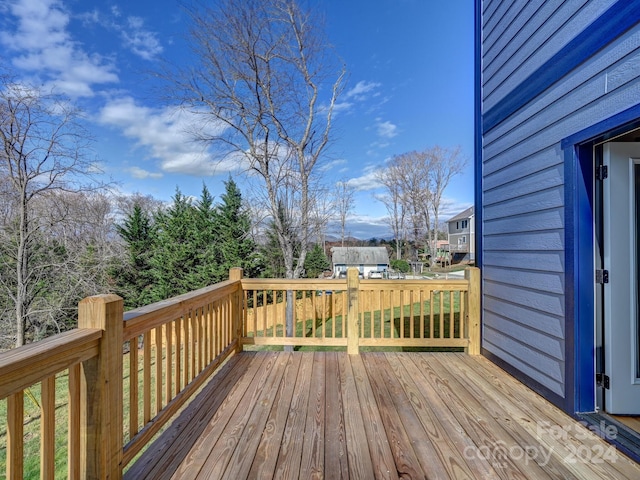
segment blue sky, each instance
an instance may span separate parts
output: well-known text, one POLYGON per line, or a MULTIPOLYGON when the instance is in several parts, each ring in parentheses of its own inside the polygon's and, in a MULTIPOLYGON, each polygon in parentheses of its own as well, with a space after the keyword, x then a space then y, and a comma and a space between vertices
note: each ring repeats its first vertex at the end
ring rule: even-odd
MULTIPOLYGON (((184 41, 188 20, 175 0, 96 1, 80 0, 0 0, 0 49, 3 61, 20 77, 71 96, 85 110, 94 141, 95 156, 105 172, 116 182, 123 193, 141 192, 168 201, 178 186, 185 195, 199 196, 204 181, 215 196, 219 195, 229 174, 227 166, 213 161, 212 154, 190 140, 184 130, 189 117, 159 102, 153 72, 164 58, 177 63, 188 57, 184 41)), ((357 189, 355 210, 348 223, 349 234, 362 238, 388 235, 384 206, 374 198, 381 191, 374 174, 393 155, 437 145, 448 147, 460 146, 468 162, 466 173, 454 179, 446 192, 446 206, 443 217, 452 216, 473 203, 473 2, 469 0, 316 0, 315 4, 324 11, 329 38, 348 68, 348 83, 341 99, 343 106, 336 118, 335 138, 326 163, 331 167, 324 176, 329 183, 345 179, 357 189)))

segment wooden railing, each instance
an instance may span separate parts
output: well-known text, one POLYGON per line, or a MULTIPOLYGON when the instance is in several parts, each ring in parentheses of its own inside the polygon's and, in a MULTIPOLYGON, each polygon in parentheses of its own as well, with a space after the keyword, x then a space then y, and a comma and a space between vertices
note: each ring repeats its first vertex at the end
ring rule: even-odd
POLYGON ((240 313, 239 309, 241 269, 231 269, 230 280, 125 313, 123 325, 123 341, 128 343, 129 357, 128 368, 125 374, 129 379, 128 397, 124 399, 126 428, 124 438, 129 441, 124 445, 121 463, 125 466, 140 452, 191 396, 215 371, 228 356, 239 348, 240 313))
POLYGON ((17 479, 36 476, 45 479, 60 475, 60 459, 55 457, 63 445, 66 450, 66 474, 68 478, 121 478, 123 470, 230 355, 248 345, 326 346, 347 347, 348 353, 357 353, 361 347, 463 347, 471 354, 479 354, 479 270, 468 269, 464 280, 427 281, 421 280, 358 280, 357 270, 350 270, 347 280, 259 280, 242 278, 242 269, 232 269, 228 281, 135 310, 124 313, 122 299, 114 295, 100 295, 84 299, 79 305, 78 329, 57 335, 43 341, 0 354, 0 403, 5 402, 6 424, 6 479, 17 479), (33 421, 25 413, 25 395, 38 405, 39 431, 27 434, 24 427, 33 421), (25 457, 40 459, 34 471, 25 472, 25 457), (58 419, 66 415, 68 421, 61 430, 58 419), (24 447, 36 437, 38 445, 24 447), (37 389, 39 400, 32 394, 37 389))
POLYGON ((347 280, 299 280, 243 279, 243 319, 242 344, 265 345, 325 346, 348 347, 349 353, 358 353, 360 347, 461 347, 473 354, 479 354, 479 269, 468 268, 465 279, 437 280, 359 280, 357 269, 350 269, 347 280))

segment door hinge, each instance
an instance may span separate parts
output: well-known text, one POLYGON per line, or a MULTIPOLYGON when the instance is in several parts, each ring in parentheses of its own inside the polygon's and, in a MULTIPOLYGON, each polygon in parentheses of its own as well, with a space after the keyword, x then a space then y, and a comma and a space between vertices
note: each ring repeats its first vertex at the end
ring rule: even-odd
POLYGON ((602 373, 597 373, 596 376, 596 385, 604 388, 605 389, 610 389, 610 377, 602 373))
POLYGON ((599 180, 603 180, 607 178, 608 178, 608 166, 604 165, 599 165, 596 169, 596 179, 599 180))
POLYGON ((604 284, 609 283, 609 274, 608 270, 604 269, 597 269, 595 272, 595 282, 598 284, 604 284))

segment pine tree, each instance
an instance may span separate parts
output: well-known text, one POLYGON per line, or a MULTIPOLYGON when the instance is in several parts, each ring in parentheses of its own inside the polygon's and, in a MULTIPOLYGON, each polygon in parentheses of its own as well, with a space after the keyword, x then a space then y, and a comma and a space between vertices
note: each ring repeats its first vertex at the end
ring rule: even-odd
POLYGON ((251 220, 243 205, 241 192, 231 177, 225 184, 225 193, 221 196, 222 202, 216 209, 216 226, 218 234, 218 261, 220 280, 227 278, 229 269, 235 267, 240 267, 244 269, 244 275, 248 277, 256 276, 259 270, 258 259, 256 252, 256 245, 251 236, 251 220))
POLYGON ((307 278, 318 278, 321 273, 329 268, 330 268, 330 263, 322 248, 319 244, 316 244, 306 257, 305 262, 305 270, 307 278))
POLYGON ((154 250, 154 228, 151 216, 143 210, 140 204, 136 203, 131 213, 127 216, 122 224, 116 226, 116 230, 126 243, 128 256, 125 262, 118 266, 112 273, 117 285, 116 290, 123 297, 125 306, 129 308, 135 308, 150 303, 152 297, 150 290, 153 283, 151 257, 154 250))
POLYGON ((217 232, 217 215, 213 197, 204 183, 203 186, 200 199, 195 203, 194 214, 194 245, 196 258, 195 261, 196 265, 193 273, 191 276, 193 284, 199 286, 197 288, 213 284, 227 277, 221 278, 219 272, 219 245, 221 241, 217 232))
POLYGON ((153 301, 158 301, 205 286, 196 281, 196 266, 198 265, 197 232, 195 220, 195 209, 188 198, 183 195, 177 187, 172 204, 166 211, 159 211, 155 217, 157 232, 156 244, 151 261, 154 283, 151 289, 153 301))

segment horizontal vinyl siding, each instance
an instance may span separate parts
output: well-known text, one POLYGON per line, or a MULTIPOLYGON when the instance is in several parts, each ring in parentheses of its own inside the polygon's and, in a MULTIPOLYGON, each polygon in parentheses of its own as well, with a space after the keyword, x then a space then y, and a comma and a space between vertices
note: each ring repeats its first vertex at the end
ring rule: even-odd
MULTIPOLYGON (((485 46, 487 53, 483 59, 483 67, 486 75, 493 75, 508 62, 512 56, 521 51, 524 53, 527 44, 530 51, 536 44, 528 44, 531 38, 557 11, 565 2, 564 0, 537 0, 530 2, 519 2, 520 8, 517 16, 504 30, 500 31, 500 35, 493 35, 495 43, 485 41, 485 46)), ((581 0, 582 4, 587 0, 581 0)), ((537 42, 538 46, 543 42, 537 42)))
POLYGON ((483 271, 485 280, 500 283, 509 287, 517 287, 540 292, 556 294, 558 296, 562 296, 564 292, 564 279, 555 272, 550 272, 520 269, 506 268, 502 267, 486 266, 483 271))
POLYGON ((544 210, 506 218, 501 218, 491 221, 484 222, 484 235, 496 235, 523 232, 534 232, 546 229, 564 229, 563 210, 559 208, 553 208, 544 210))
POLYGON ((550 2, 534 13, 504 48, 489 49, 483 53, 483 63, 484 75, 483 86, 484 108, 487 110, 520 84, 534 71, 547 61, 592 21, 609 8, 616 0, 567 0, 558 5, 554 2, 550 2))
POLYGON ((528 251, 530 252, 514 251, 509 252, 503 251, 486 252, 485 250, 483 260, 483 267, 494 266, 509 268, 513 268, 515 264, 519 269, 548 271, 563 274, 564 270, 564 251, 528 251))
MULTIPOLYGON (((494 205, 506 200, 519 198, 533 193, 558 187, 563 186, 564 165, 556 163, 555 165, 532 173, 523 177, 507 177, 502 180, 503 183, 491 189, 484 190, 484 199, 485 205, 494 205)), ((549 156, 551 160, 554 157, 549 156)))
MULTIPOLYGON (((542 95, 522 108, 509 118, 485 134, 483 141, 485 155, 495 158, 499 153, 515 143, 514 133, 521 142, 533 133, 537 133, 550 126, 550 122, 556 122, 573 114, 577 108, 587 105, 597 99, 622 87, 637 77, 636 69, 640 46, 640 31, 634 29, 600 51, 585 64, 572 72, 550 88, 542 95), (565 110, 569 104, 574 106, 569 111, 565 110)), ((485 104, 484 111, 488 109, 485 104)))
POLYGON ((511 22, 516 15, 521 6, 518 1, 512 0, 500 2, 495 2, 495 7, 485 12, 486 23, 483 32, 483 43, 490 48, 495 40, 497 38, 501 37, 503 32, 507 30, 511 22))
MULTIPOLYGON (((640 103, 640 28, 635 27, 606 46, 524 106, 483 134, 482 145, 483 345, 484 349, 561 397, 565 397, 565 327, 565 197, 564 156, 559 142, 564 138, 640 103)), ((613 4, 614 0, 565 0, 501 2, 494 0, 483 11, 483 22, 490 28, 483 32, 482 73, 482 111, 486 112, 511 92, 613 4)))
POLYGON ((537 355, 538 351, 532 354, 530 349, 522 350, 522 344, 494 330, 490 327, 484 327, 483 334, 483 346, 507 363, 521 372, 560 396, 564 396, 564 381, 562 377, 561 363, 550 361, 549 357, 542 355, 537 355), (522 360, 525 356, 533 360, 533 362, 526 362, 522 360), (542 373, 545 368, 547 373, 542 373), (555 377, 560 380, 554 380, 555 377))

